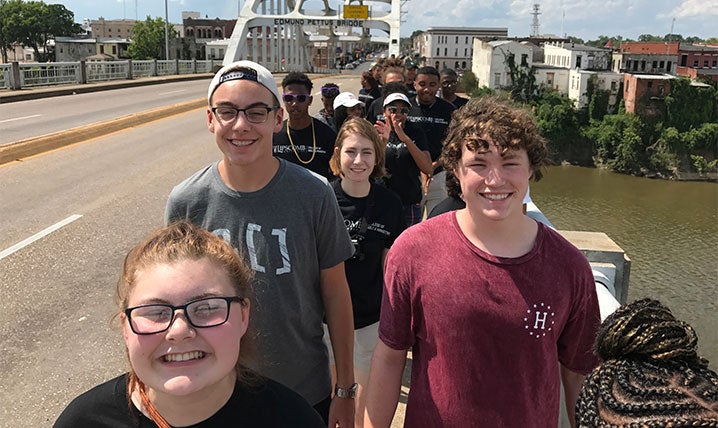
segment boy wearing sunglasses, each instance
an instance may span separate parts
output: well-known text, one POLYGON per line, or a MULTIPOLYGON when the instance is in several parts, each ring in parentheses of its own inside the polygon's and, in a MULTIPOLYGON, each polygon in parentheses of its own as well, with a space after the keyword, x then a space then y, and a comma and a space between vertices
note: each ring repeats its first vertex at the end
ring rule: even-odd
POLYGON ((409 99, 404 92, 394 92, 386 95, 383 101, 384 108, 383 112, 384 120, 376 121, 375 127, 386 144, 386 151, 385 160, 387 175, 384 179, 386 187, 398 194, 402 201, 405 219, 405 223, 409 226, 418 223, 421 219, 420 202, 422 198, 422 191, 419 173, 430 174, 432 170, 431 161, 426 136, 420 127, 407 121, 407 117, 412 109, 409 99))
POLYGON ((340 94, 340 90, 337 84, 329 82, 322 86, 321 91, 321 100, 324 107, 317 113, 313 117, 321 121, 331 128, 335 132, 337 132, 337 127, 334 118, 335 113, 333 105, 335 98, 340 94))
POLYGON ((328 181, 334 179, 329 167, 329 160, 333 152, 336 134, 329 126, 309 114, 309 108, 313 100, 312 93, 313 84, 306 74, 299 72, 289 72, 282 82, 282 98, 288 118, 283 122, 281 130, 273 135, 273 152, 275 156, 304 167, 315 173, 325 177, 328 181))

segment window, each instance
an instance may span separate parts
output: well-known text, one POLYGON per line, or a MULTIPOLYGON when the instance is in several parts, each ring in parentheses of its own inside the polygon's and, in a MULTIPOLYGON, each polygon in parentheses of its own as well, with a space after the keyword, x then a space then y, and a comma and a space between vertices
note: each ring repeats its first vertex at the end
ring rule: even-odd
POLYGON ((465 39, 465 44, 468 44, 469 43, 469 39, 468 35, 465 39))
POLYGON ((554 78, 554 73, 547 73, 546 76, 546 82, 549 87, 551 87, 553 86, 554 78))
POLYGON ((439 56, 440 54, 440 48, 437 47, 436 52, 436 56, 439 56))
POLYGON ((660 61, 659 66, 660 69, 663 69, 664 67, 665 61, 660 61))
POLYGON ((660 96, 664 95, 664 87, 663 85, 659 85, 658 88, 658 92, 660 96))
POLYGON ((666 69, 669 73, 671 71, 672 67, 672 63, 671 61, 667 61, 667 64, 666 69))
POLYGON ((496 88, 500 87, 501 78, 501 74, 499 73, 495 73, 494 78, 494 87, 496 88))
POLYGON ((709 62, 708 60, 704 60, 703 65, 704 68, 708 68, 709 66, 709 62))
POLYGON ((219 57, 224 57, 224 50, 223 48, 219 48, 219 57))
MULTIPOLYGON (((464 50, 464 56, 467 56, 468 54, 468 50, 466 47, 464 50)), ((713 62, 715 63, 715 61, 713 62)), ((713 65, 715 66, 715 64, 713 65)))
POLYGON ((718 65, 718 60, 713 60, 712 65, 713 68, 716 68, 718 65))
POLYGON ((644 71, 645 71, 646 67, 646 61, 644 60, 642 61, 641 62, 641 70, 644 71))
MULTIPOLYGON (((658 63, 657 61, 653 61, 652 63, 652 67, 653 69, 657 69, 658 67, 658 63)), ((662 65, 661 66, 662 68, 662 65)))
POLYGON ((576 68, 581 68, 582 57, 581 55, 577 55, 576 60, 576 68))
POLYGON ((611 92, 615 92, 617 89, 617 83, 616 81, 612 81, 611 84, 611 92))
POLYGON ((455 48, 455 51, 454 56, 457 57, 458 55, 458 48, 455 48))
POLYGON ((456 36, 455 39, 455 43, 458 44, 459 42, 459 36, 456 36))
POLYGON ((444 56, 448 56, 448 48, 444 48, 444 56))
POLYGON ((524 66, 528 66, 528 60, 527 62, 528 54, 522 54, 521 57, 521 65, 524 66))
POLYGON ((682 55, 681 56, 681 66, 686 66, 687 64, 687 56, 688 55, 684 54, 682 55))
POLYGON ((650 82, 647 82, 647 86, 650 92, 650 90, 651 90, 653 86, 653 82, 652 81, 648 81, 650 82))
POLYGON ((697 59, 693 61, 693 67, 696 68, 699 66, 699 60, 697 59))
POLYGON ((104 54, 104 45, 100 45, 100 53, 103 54, 104 54))
POLYGON ((118 46, 114 45, 112 47, 112 54, 115 55, 117 54, 117 47, 118 46))

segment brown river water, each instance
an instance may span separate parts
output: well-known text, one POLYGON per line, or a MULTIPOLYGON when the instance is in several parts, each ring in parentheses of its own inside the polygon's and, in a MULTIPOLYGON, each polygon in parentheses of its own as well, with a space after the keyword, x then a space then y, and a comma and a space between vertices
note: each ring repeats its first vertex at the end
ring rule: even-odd
POLYGON ((668 306, 678 318, 687 322, 695 328, 699 337, 699 350, 702 356, 710 360, 711 369, 718 370, 718 184, 702 182, 681 182, 632 177, 598 169, 569 166, 549 167, 540 182, 531 184, 531 198, 557 229, 604 232, 624 250, 632 261, 628 302, 647 296, 659 300, 668 306))

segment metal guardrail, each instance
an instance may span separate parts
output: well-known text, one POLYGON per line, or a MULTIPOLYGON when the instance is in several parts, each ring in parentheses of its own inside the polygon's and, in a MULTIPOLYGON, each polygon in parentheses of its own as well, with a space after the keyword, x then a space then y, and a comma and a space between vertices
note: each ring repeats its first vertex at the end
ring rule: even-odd
POLYGON ((128 60, 124 61, 88 61, 53 63, 20 63, 0 64, 0 88, 20 89, 30 87, 70 84, 81 84, 93 82, 129 79, 143 77, 209 73, 222 65, 221 60, 148 60, 140 61, 128 60))

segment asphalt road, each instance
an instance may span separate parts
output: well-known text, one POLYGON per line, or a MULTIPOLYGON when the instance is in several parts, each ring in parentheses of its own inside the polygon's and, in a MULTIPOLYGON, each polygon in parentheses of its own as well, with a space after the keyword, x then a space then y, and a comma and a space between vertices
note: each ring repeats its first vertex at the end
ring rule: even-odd
MULTIPOLYGON (((0 374, 0 427, 34 427, 49 426, 70 400, 91 387, 127 370, 118 322, 112 320, 115 308, 114 290, 124 256, 131 246, 161 224, 166 198, 173 186, 200 168, 219 158, 212 136, 206 129, 204 109, 192 111, 0 166, 0 374), (6 250, 64 219, 67 224, 10 254, 6 250)), ((76 126, 92 116, 95 121, 177 102, 178 98, 205 96, 207 82, 199 81, 19 102, 0 106, 0 119, 41 114, 22 125, 23 119, 2 123, 2 138, 6 140, 6 126, 21 139, 35 131, 43 133, 76 126)), ((315 79, 315 99, 310 112, 320 109, 319 87, 328 80, 338 83, 341 89, 356 92, 359 87, 357 76, 353 74, 315 79)))

